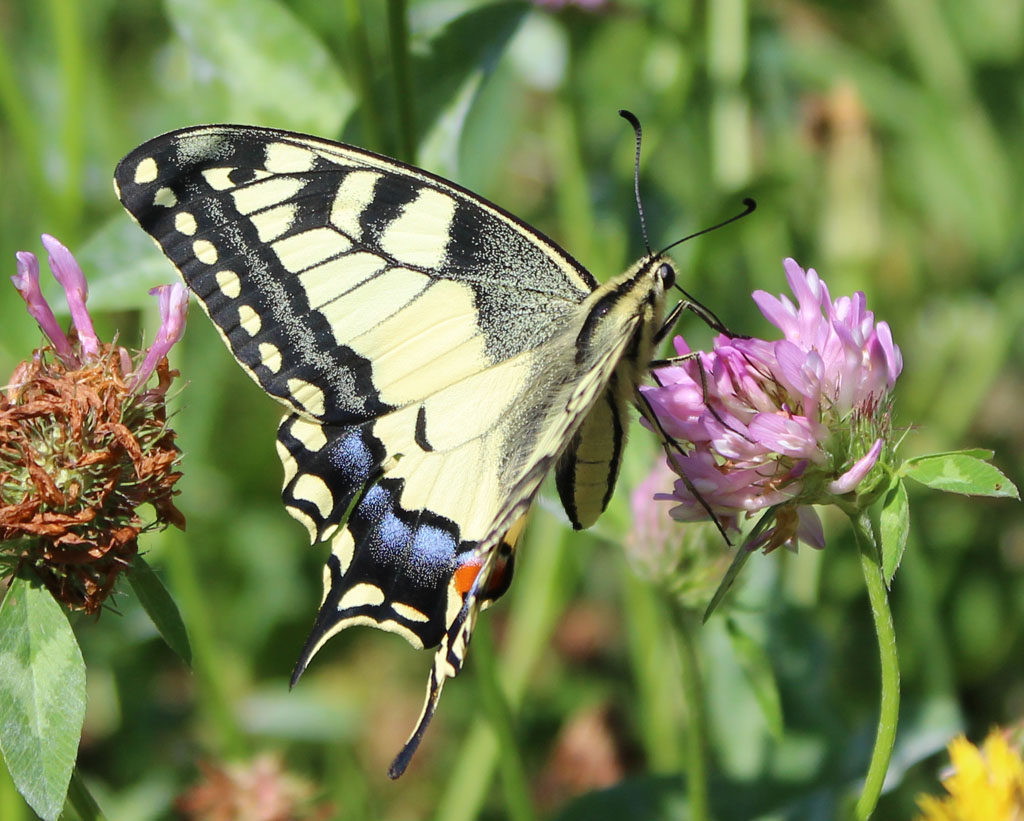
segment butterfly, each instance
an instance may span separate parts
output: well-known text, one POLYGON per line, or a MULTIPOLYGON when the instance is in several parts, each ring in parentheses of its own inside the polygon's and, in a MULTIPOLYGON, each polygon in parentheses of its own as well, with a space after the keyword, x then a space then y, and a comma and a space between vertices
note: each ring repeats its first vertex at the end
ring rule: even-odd
POLYGON ((286 408, 276 436, 284 471, 283 500, 289 513, 307 527, 312 542, 329 543, 322 604, 292 676, 293 685, 324 642, 342 629, 361 623, 400 634, 417 648, 437 647, 421 716, 388 774, 399 777, 418 746, 446 681, 461 670, 478 612, 508 589, 526 514, 545 476, 553 470, 564 509, 575 529, 591 526, 610 501, 621 461, 630 410, 655 348, 677 315, 663 321, 666 294, 678 271, 664 253, 650 253, 603 285, 553 241, 496 205, 443 178, 366 150, 288 131, 233 125, 184 128, 155 138, 127 154, 115 171, 115 186, 123 205, 175 265, 245 372, 286 408))

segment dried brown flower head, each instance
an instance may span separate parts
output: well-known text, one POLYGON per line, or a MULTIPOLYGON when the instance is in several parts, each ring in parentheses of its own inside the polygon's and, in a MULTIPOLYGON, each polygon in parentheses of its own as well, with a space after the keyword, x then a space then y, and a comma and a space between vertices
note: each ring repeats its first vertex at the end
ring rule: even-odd
POLYGON ((166 393, 177 372, 169 369, 165 353, 181 334, 188 297, 181 285, 158 288, 163 324, 151 349, 132 356, 126 349, 97 340, 85 308, 85 278, 70 252, 51 237, 43 235, 54 273, 65 289, 77 333, 65 337, 38 288, 38 264, 31 253, 18 253, 18 275, 12 278, 50 342, 17 367, 6 388, 0 392, 0 577, 25 566, 31 569, 56 598, 70 608, 96 613, 138 550, 137 536, 143 531, 173 525, 184 528, 184 518, 172 502, 180 452, 167 425, 166 393), (152 505, 156 518, 146 524, 137 509, 144 503, 152 505), (155 371, 158 385, 144 388, 155 371))

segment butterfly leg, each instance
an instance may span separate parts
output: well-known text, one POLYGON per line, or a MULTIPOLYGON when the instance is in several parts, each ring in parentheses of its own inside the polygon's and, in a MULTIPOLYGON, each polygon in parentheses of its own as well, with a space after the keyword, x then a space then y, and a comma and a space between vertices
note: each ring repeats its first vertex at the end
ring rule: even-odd
POLYGON ((656 372, 657 368, 677 366, 684 362, 691 361, 696 362, 702 389, 702 402, 711 414, 723 427, 732 431, 749 442, 753 442, 749 436, 726 422, 710 402, 706 371, 700 358, 700 352, 692 352, 687 354, 653 361, 650 363, 651 375, 660 388, 664 386, 656 372))
MULTIPOLYGON (((681 443, 669 434, 664 428, 649 401, 645 395, 638 391, 635 395, 639 398, 636 403, 641 413, 647 420, 658 435, 667 456, 671 458, 674 453, 686 456, 686 452, 681 443)), ((724 526, 709 504, 684 473, 678 473, 687 489, 705 510, 723 537, 728 546, 733 546, 727 534, 724 526)))
POLYGON ((656 345, 663 341, 673 329, 683 311, 688 310, 695 314, 712 329, 730 338, 749 338, 748 336, 732 332, 714 313, 679 286, 675 285, 678 290, 684 294, 684 299, 675 304, 663 322, 654 339, 656 345))

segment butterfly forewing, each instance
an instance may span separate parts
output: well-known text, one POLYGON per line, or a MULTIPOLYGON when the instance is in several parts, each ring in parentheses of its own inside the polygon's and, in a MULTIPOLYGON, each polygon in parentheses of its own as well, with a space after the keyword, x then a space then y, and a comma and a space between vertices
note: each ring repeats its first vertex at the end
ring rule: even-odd
POLYGON ((649 260, 599 289, 591 275, 549 240, 499 208, 447 181, 364 150, 286 132, 238 126, 208 126, 173 132, 141 145, 121 162, 114 176, 121 201, 181 272, 246 372, 289 409, 278 430, 278 451, 285 469, 283 497, 289 512, 307 527, 313 540, 330 542, 324 599, 294 677, 331 634, 356 623, 398 632, 417 647, 438 645, 421 721, 395 766, 400 773, 419 740, 445 680, 459 672, 479 606, 506 589, 522 520, 545 475, 587 418, 568 459, 603 462, 600 467, 562 470, 589 523, 606 503, 621 454, 623 397, 635 389, 635 366, 626 369, 622 391, 607 388, 623 357, 646 361, 664 292, 649 260), (602 472, 609 486, 593 488, 602 472))

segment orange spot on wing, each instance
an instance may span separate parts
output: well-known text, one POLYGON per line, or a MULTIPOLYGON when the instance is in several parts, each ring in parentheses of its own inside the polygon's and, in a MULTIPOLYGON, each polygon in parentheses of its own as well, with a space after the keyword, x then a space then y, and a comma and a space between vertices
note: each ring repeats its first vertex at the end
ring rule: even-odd
POLYGON ((454 581, 456 590, 460 595, 464 596, 469 592, 479 573, 483 563, 478 559, 473 559, 464 563, 457 568, 454 575, 454 581))
MULTIPOLYGON (((469 559, 456 569, 454 575, 455 590, 464 597, 471 589, 482 567, 482 561, 478 559, 469 559)), ((503 588, 508 565, 508 561, 498 558, 485 587, 478 591, 481 596, 486 598, 503 588)))
MULTIPOLYGON (((480 558, 469 558, 457 567, 454 573, 454 585, 457 592, 464 597, 468 594, 480 572, 483 562, 480 558)), ((498 557, 490 577, 487 581, 486 587, 477 592, 484 598, 496 593, 499 597, 506 586, 506 577, 509 571, 509 559, 498 557)), ((525 514, 512 525, 503 539, 503 549, 510 555, 514 546, 522 534, 526 521, 525 514)))

